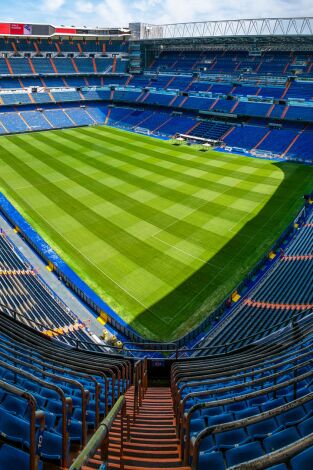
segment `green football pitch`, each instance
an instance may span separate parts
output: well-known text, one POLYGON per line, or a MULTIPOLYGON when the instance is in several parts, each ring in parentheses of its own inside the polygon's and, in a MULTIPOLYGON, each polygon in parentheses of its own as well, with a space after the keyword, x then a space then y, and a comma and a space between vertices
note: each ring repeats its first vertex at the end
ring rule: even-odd
POLYGON ((53 131, 11 136, 1 136, 0 141, 0 189, 43 237, 94 290, 124 319, 140 333, 151 339, 170 340, 181 336, 207 316, 234 288, 266 252, 291 221, 303 203, 302 194, 312 189, 313 167, 283 162, 278 163, 210 151, 204 152, 185 146, 174 146, 167 142, 103 126, 53 131))

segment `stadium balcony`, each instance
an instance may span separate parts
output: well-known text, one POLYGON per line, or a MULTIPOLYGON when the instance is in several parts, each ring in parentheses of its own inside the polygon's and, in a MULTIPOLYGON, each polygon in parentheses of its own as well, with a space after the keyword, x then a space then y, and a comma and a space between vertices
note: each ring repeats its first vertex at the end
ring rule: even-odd
POLYGON ((3 75, 10 75, 10 71, 8 67, 8 63, 4 58, 0 58, 0 74, 3 75))
POLYGON ((3 104, 5 105, 24 104, 28 104, 32 102, 30 98, 29 94, 24 92, 25 93, 13 93, 1 94, 0 96, 3 104))
POLYGON ((92 73, 94 72, 94 68, 93 64, 92 59, 88 58, 76 58, 75 61, 75 63, 79 73, 92 73))
POLYGON ((52 128, 51 124, 46 120, 43 114, 43 113, 36 111, 38 110, 34 110, 30 111, 22 111, 20 114, 22 118, 26 123, 29 129, 33 131, 38 130, 47 130, 52 128))
POLYGON ((9 78, 1 77, 0 80, 0 90, 3 89, 17 89, 22 88, 20 81, 16 78, 9 78))
POLYGON ((261 150, 270 151, 276 154, 281 155, 286 149, 293 140, 297 134, 297 130, 287 129, 271 129, 267 134, 265 139, 260 141, 257 145, 257 148, 261 150))
POLYGON ((245 125, 247 126, 241 126, 235 127, 233 131, 224 138, 224 142, 229 146, 237 147, 241 147, 247 149, 251 149, 255 147, 258 143, 267 133, 267 129, 263 127, 253 126, 245 125))
POLYGON ((55 73, 52 65, 50 59, 46 58, 33 57, 32 60, 33 65, 36 72, 36 73, 41 74, 51 74, 55 73))
POLYGON ((308 161, 312 161, 313 157, 313 149, 312 144, 313 134, 312 130, 308 130, 303 132, 298 133, 290 144, 285 151, 285 156, 294 158, 296 154, 299 160, 308 161))
POLYGON ((95 124, 95 122, 93 118, 89 116, 87 112, 85 110, 78 107, 69 107, 71 108, 67 108, 66 113, 71 120, 75 123, 75 125, 81 126, 95 124))
POLYGON ((64 128, 71 127, 74 125, 73 123, 68 116, 64 112, 64 110, 59 108, 60 107, 57 107, 53 109, 45 109, 44 112, 45 117, 46 117, 53 128, 64 128))
POLYGON ((11 38, 8 40, 0 39, 0 49, 9 52, 25 52, 36 53, 40 52, 43 53, 47 52, 58 53, 72 53, 76 54, 81 53, 93 53, 102 54, 106 52, 113 53, 111 52, 128 53, 128 43, 121 40, 108 41, 100 40, 99 41, 93 40, 86 40, 46 39, 42 38, 34 39, 26 39, 22 38, 11 38))
POLYGON ((8 39, 0 38, 0 49, 3 51, 9 52, 13 52, 12 42, 8 39))
POLYGON ((22 75, 33 74, 30 64, 27 58, 10 58, 9 60, 9 64, 12 70, 12 74, 15 75, 22 75))
POLYGON ((229 132, 230 126, 227 124, 207 121, 200 121, 198 125, 192 130, 192 135, 198 137, 200 137, 206 139, 219 140, 228 130, 229 132))
POLYGON ((56 47, 56 41, 52 41, 51 39, 38 38, 36 41, 38 48, 41 52, 50 52, 54 53, 58 52, 57 48, 56 47))
POLYGON ((67 74, 76 73, 73 63, 70 58, 55 58, 50 60, 53 68, 55 68, 55 73, 62 74, 67 74))
POLYGON ((71 101, 76 102, 81 100, 82 98, 79 92, 73 90, 71 91, 64 91, 60 92, 56 91, 52 92, 51 94, 54 98, 56 102, 60 102, 71 101))
POLYGON ((0 122, 3 130, 7 133, 21 132, 25 132, 29 130, 27 124, 23 121, 21 117, 17 112, 13 111, 8 111, 10 112, 0 113, 0 122))

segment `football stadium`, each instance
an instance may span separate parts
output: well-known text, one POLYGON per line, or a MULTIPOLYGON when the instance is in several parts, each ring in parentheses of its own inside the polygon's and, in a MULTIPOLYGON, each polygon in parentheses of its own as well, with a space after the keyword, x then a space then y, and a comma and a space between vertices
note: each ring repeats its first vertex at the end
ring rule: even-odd
POLYGON ((136 22, 114 27, 58 26, 47 23, 0 22, 0 470, 149 470, 262 470, 312 470, 313 461, 313 17, 292 17, 153 24, 136 22))

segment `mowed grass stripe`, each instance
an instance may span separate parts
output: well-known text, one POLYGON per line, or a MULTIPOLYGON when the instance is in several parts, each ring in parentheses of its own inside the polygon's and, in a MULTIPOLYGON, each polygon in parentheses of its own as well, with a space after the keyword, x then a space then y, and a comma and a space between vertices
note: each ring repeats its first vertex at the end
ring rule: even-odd
POLYGON ((312 173, 299 165, 278 164, 209 152, 203 154, 186 147, 175 148, 167 143, 125 132, 106 128, 85 128, 0 138, 0 186, 32 223, 43 235, 93 288, 135 328, 153 339, 170 339, 182 333, 201 319, 215 305, 220 301, 254 264, 279 234, 301 203, 299 197, 312 180, 312 173), (18 159, 19 173, 12 161, 15 154, 18 159), (126 241, 127 249, 118 249, 126 241), (156 257, 152 264, 150 260, 154 252, 156 257), (286 211, 281 214, 281 210, 285 205, 286 211), (38 179, 37 173, 45 178, 38 179), (12 154, 6 153, 6 147, 12 154))
MULTIPOLYGON (((51 239, 49 243, 53 246, 58 245, 63 247, 63 256, 71 265, 73 260, 79 260, 78 268, 78 272, 82 271, 87 281, 91 286, 108 300, 112 307, 117 309, 121 306, 116 301, 117 298, 123 304, 127 305, 130 312, 135 312, 142 311, 143 305, 136 299, 132 297, 130 293, 128 294, 123 290, 121 286, 116 284, 111 277, 102 272, 97 266, 92 263, 71 243, 57 231, 53 227, 46 218, 42 216, 24 199, 18 196, 18 193, 14 193, 14 200, 18 207, 27 209, 27 213, 36 223, 32 224, 39 230, 44 229, 51 239), (112 296, 111 298, 104 289, 98 288, 104 284, 107 286, 112 296), (95 284, 93 280, 96 274, 99 284, 95 284)), ((0 177, 0 186, 8 195, 11 194, 12 188, 0 177)), ((155 313, 146 308, 151 319, 155 313)), ((163 319, 156 317, 155 323, 163 322, 163 319)), ((130 313, 129 322, 133 319, 130 313)), ((143 325, 141 330, 145 331, 143 325)), ((145 333, 149 334, 149 330, 145 333)))
MULTIPOLYGON (((79 172, 71 167, 71 163, 75 164, 83 163, 96 169, 100 169, 131 184, 135 181, 142 182, 142 178, 130 175, 126 172, 109 166, 92 158, 88 158, 85 154, 76 153, 70 157, 67 156, 63 163, 67 160, 67 164, 61 167, 62 163, 58 162, 58 170, 68 177, 78 182, 99 196, 103 195, 103 191, 105 188, 105 198, 113 203, 118 205, 122 210, 126 210, 135 216, 141 218, 161 229, 166 230, 177 235, 181 234, 182 238, 191 237, 197 232, 201 240, 197 239, 198 243, 203 243, 206 247, 208 239, 208 233, 213 237, 212 241, 221 243, 222 237, 217 235, 208 229, 204 230, 197 226, 167 214, 137 200, 136 205, 133 198, 127 196, 116 190, 96 181, 93 177, 89 177, 79 172)), ((196 204, 192 204, 192 209, 202 213, 208 217, 215 215, 232 222, 231 226, 235 225, 242 218, 248 216, 250 212, 232 208, 228 213, 229 215, 224 216, 224 212, 226 205, 222 205, 215 202, 219 196, 209 201, 202 199, 196 199, 196 204)), ((181 200, 181 194, 174 191, 169 188, 167 192, 162 192, 162 197, 167 197, 169 193, 173 193, 171 201, 175 203, 179 203, 188 207, 190 206, 189 202, 194 198, 190 195, 181 200)), ((62 144, 49 139, 48 150, 50 146, 54 149, 58 148, 62 149, 62 144)), ((54 160, 45 159, 44 162, 52 167, 54 160)), ((232 197, 226 203, 227 207, 236 199, 232 197)), ((192 215, 193 211, 189 211, 187 217, 192 215)), ((147 189, 141 183, 140 188, 147 189)), ((155 184, 156 188, 161 186, 155 184)))
MULTIPOLYGON (((245 174, 244 176, 244 180, 238 180, 243 186, 250 183, 250 187, 239 188, 232 185, 219 182, 220 179, 230 176, 230 172, 225 169, 222 175, 214 176, 214 169, 215 167, 209 164, 206 169, 207 173, 205 178, 201 178, 189 175, 185 173, 162 167, 162 162, 164 158, 164 154, 159 154, 159 158, 161 159, 160 166, 145 160, 140 159, 140 167, 148 171, 154 172, 163 177, 172 178, 192 186, 196 186, 200 189, 206 189, 209 182, 210 186, 210 189, 219 193, 224 193, 231 188, 234 189, 232 193, 234 197, 246 199, 254 201, 259 200, 259 195, 263 196, 265 194, 253 189, 254 183, 246 180, 249 175, 245 174)), ((133 157, 126 152, 128 148, 127 146, 122 154, 117 150, 116 154, 120 160, 126 163, 139 163, 137 156, 133 157)), ((88 136, 88 140, 92 143, 92 149, 96 148, 105 155, 105 151, 102 146, 100 140, 98 146, 94 142, 98 140, 88 136)), ((77 140, 81 140, 82 142, 86 139, 72 135, 63 131, 67 135, 67 139, 77 142, 77 140)), ((147 155, 141 150, 139 150, 138 154, 147 155)), ((86 136, 86 131, 82 128, 82 132, 86 136)), ((111 147, 109 152, 113 154, 111 147)), ((117 145, 116 147, 122 148, 117 145)))
MULTIPOLYGON (((29 182, 39 188, 41 192, 51 199, 54 203, 58 204, 72 217, 82 224, 89 231, 99 238, 103 237, 106 241, 113 245, 115 249, 128 258, 134 263, 141 267, 140 259, 138 260, 137 253, 144 249, 146 261, 157 277, 162 277, 170 286, 173 279, 168 267, 171 267, 172 273, 179 275, 183 271, 190 268, 175 259, 171 260, 168 256, 143 241, 139 240, 104 217, 98 214, 81 202, 69 195, 66 191, 62 190, 52 183, 46 177, 34 170, 25 162, 16 157, 15 160, 10 162, 16 171, 28 179, 29 182)), ((38 149, 30 143, 21 141, 21 137, 14 136, 14 141, 20 144, 19 150, 28 155, 36 155, 37 160, 44 161, 44 157, 39 154, 38 149)), ((13 156, 15 154, 6 149, 13 156)))
MULTIPOLYGON (((75 152, 75 154, 71 154, 70 158, 79 160, 97 169, 101 169, 105 173, 118 177, 122 181, 135 185, 140 189, 147 190, 147 188, 157 196, 163 197, 169 199, 173 202, 180 202, 193 209, 200 209, 206 201, 206 199, 187 193, 182 190, 174 189, 165 184, 160 184, 153 181, 148 176, 144 178, 138 177, 134 174, 110 164, 111 158, 131 163, 135 169, 135 162, 138 166, 138 160, 134 159, 125 159, 123 153, 119 153, 110 149, 108 159, 106 154, 102 154, 98 156, 88 157, 85 152, 75 152), (147 179, 150 185, 147 185, 147 179)), ((54 135, 51 144, 53 148, 62 148, 62 143, 70 150, 72 139, 65 137, 61 140, 70 141, 66 143, 59 142, 60 145, 56 145, 54 135)), ((216 211, 216 214, 220 214, 225 208, 225 204, 219 204, 213 200, 210 201, 212 205, 211 210, 216 211)), ((237 216, 229 213, 229 220, 233 221, 237 220, 237 216)), ((164 176, 173 177, 165 169, 161 175, 164 176)), ((230 186, 222 185, 224 193, 229 190, 230 186)), ((188 183, 188 186, 193 190, 197 189, 194 184, 188 183)), ((209 180, 206 185, 202 185, 202 189, 207 189, 207 185, 211 182, 209 180)), ((214 192, 219 196, 220 192, 210 190, 212 194, 214 192)), ((155 168, 148 170, 152 175, 155 169, 155 168)), ((246 211, 242 211, 243 216, 246 211)), ((141 162, 139 167, 142 167, 141 162)), ((73 141, 74 144, 74 136, 73 141)))
MULTIPOLYGON (((245 157, 235 157, 232 155, 228 155, 223 160, 217 159, 211 154, 209 156, 206 154, 197 157, 193 154, 192 160, 184 158, 186 155, 181 153, 182 149, 184 150, 189 147, 171 147, 169 152, 167 143, 167 153, 161 152, 161 162, 167 162, 188 169, 197 170, 207 172, 209 166, 211 174, 225 177, 225 167, 227 176, 241 181, 245 179, 255 184, 262 183, 275 186, 277 183, 277 178, 273 177, 273 170, 264 167, 260 160, 251 160, 245 163, 245 157)), ((117 138, 108 137, 108 132, 105 127, 99 128, 95 127, 82 129, 82 133, 86 135, 99 135, 101 140, 116 142, 121 146, 121 139, 117 138)), ((160 164, 160 151, 156 150, 154 145, 151 152, 149 150, 148 158, 150 163, 160 164), (150 158, 155 155, 155 160, 150 158)), ((151 146, 151 142, 143 144, 147 148, 151 146)), ((138 147, 134 141, 130 145, 138 147)), ((147 155, 143 153, 144 159, 147 159, 147 155)), ((143 146, 142 142, 140 142, 140 147, 143 146)), ((136 156, 138 154, 136 149, 136 156)))
MULTIPOLYGON (((142 152, 144 157, 148 157, 150 162, 160 163, 160 157, 162 162, 168 162, 179 167, 185 167, 194 170, 196 169, 207 173, 209 167, 212 174, 219 176, 230 176, 231 169, 231 178, 242 180, 247 179, 253 183, 271 184, 275 186, 277 182, 272 175, 272 171, 259 165, 254 165, 255 159, 244 164, 245 171, 242 171, 241 159, 246 157, 240 157, 236 160, 232 156, 224 161, 218 160, 211 156, 209 158, 206 156, 200 157, 204 162, 199 162, 182 157, 181 153, 177 151, 177 147, 172 147, 168 148, 166 153, 155 150, 155 144, 149 154, 142 152), (251 171, 247 171, 248 167, 251 171), (155 156, 155 162, 153 159, 155 156), (224 171, 226 167, 226 172, 224 171)), ((128 139, 128 144, 124 147, 121 143, 121 139, 117 136, 116 138, 112 137, 111 133, 107 131, 105 127, 91 127, 81 129, 83 135, 95 137, 101 141, 105 140, 106 143, 111 142, 120 147, 134 149, 134 143, 128 139)), ((151 144, 144 144, 143 148, 151 147, 151 144)), ((138 156, 138 149, 136 152, 138 156)))
MULTIPOLYGON (((192 147, 184 146, 171 146, 168 142, 161 140, 157 140, 157 144, 155 143, 155 139, 144 135, 139 136, 141 146, 143 146, 147 149, 155 150, 166 155, 169 151, 181 162, 190 160, 196 165, 205 162, 209 156, 210 163, 219 166, 223 166, 226 164, 234 165, 238 166, 238 157, 228 153, 223 154, 223 158, 221 161, 219 152, 210 152, 207 154, 196 153, 192 147)), ((96 126, 85 128, 83 130, 92 131, 96 131, 109 138, 115 137, 119 142, 128 142, 132 143, 137 141, 137 136, 133 139, 133 133, 125 131, 121 135, 121 130, 110 126, 96 126)), ((252 159, 247 163, 248 167, 259 169, 270 174, 271 170, 265 167, 265 169, 262 161, 257 159, 252 159)))
MULTIPOLYGON (((228 168, 218 168, 211 160, 211 158, 207 158, 206 165, 203 165, 201 171, 201 178, 188 173, 188 170, 195 170, 192 165, 192 162, 187 162, 188 166, 184 165, 183 158, 178 164, 173 157, 174 152, 173 147, 170 147, 166 155, 155 152, 158 157, 152 158, 147 152, 143 151, 137 152, 135 156, 132 155, 133 152, 123 153, 122 158, 122 162, 138 164, 138 158, 141 158, 141 167, 152 173, 156 172, 163 176, 167 176, 178 180, 184 177, 186 184, 196 185, 198 184, 203 188, 204 179, 209 181, 213 189, 221 193, 225 192, 226 188, 235 186, 237 182, 241 183, 244 190, 243 194, 245 198, 250 197, 245 193, 249 190, 254 193, 259 193, 255 188, 255 181, 250 181, 252 173, 242 172, 237 177, 235 172, 230 172, 228 168), (221 183, 224 178, 231 180, 230 184, 221 183), (214 187, 212 183, 222 185, 218 187, 214 187), (164 166, 166 161, 170 166, 164 166)), ((87 138, 92 144, 92 149, 97 148, 103 157, 104 152, 101 138, 92 136, 87 138), (99 141, 99 146, 94 143, 99 141)), ((257 182, 262 185, 277 185, 277 178, 268 178, 264 174, 257 182)), ((239 158, 235 168, 242 167, 242 162, 239 158)), ((114 148, 121 148, 119 143, 112 144, 114 148)), ((81 130, 86 136, 90 134, 87 130, 81 130)), ((70 133, 67 133, 65 138, 70 139, 70 133)), ((109 147, 110 154, 114 154, 111 147, 109 147)), ((116 153, 121 159, 119 150, 116 153)), ((235 193, 236 198, 241 194, 235 193)), ((72 143, 77 140, 71 139, 72 143)), ((80 140, 85 141, 85 137, 80 140)), ((112 143, 116 141, 111 139, 112 143)), ((248 168, 247 164, 244 168, 248 168)), ((106 141, 106 146, 109 144, 106 141)))

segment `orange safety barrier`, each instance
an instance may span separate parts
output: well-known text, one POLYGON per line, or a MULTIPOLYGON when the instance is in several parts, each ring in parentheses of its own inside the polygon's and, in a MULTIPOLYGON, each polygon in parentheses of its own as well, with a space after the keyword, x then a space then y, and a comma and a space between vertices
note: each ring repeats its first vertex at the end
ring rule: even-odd
POLYGON ((256 301, 248 298, 244 300, 244 304, 247 305, 260 308, 274 309, 281 310, 305 310, 311 308, 313 308, 313 304, 284 304, 256 301))

